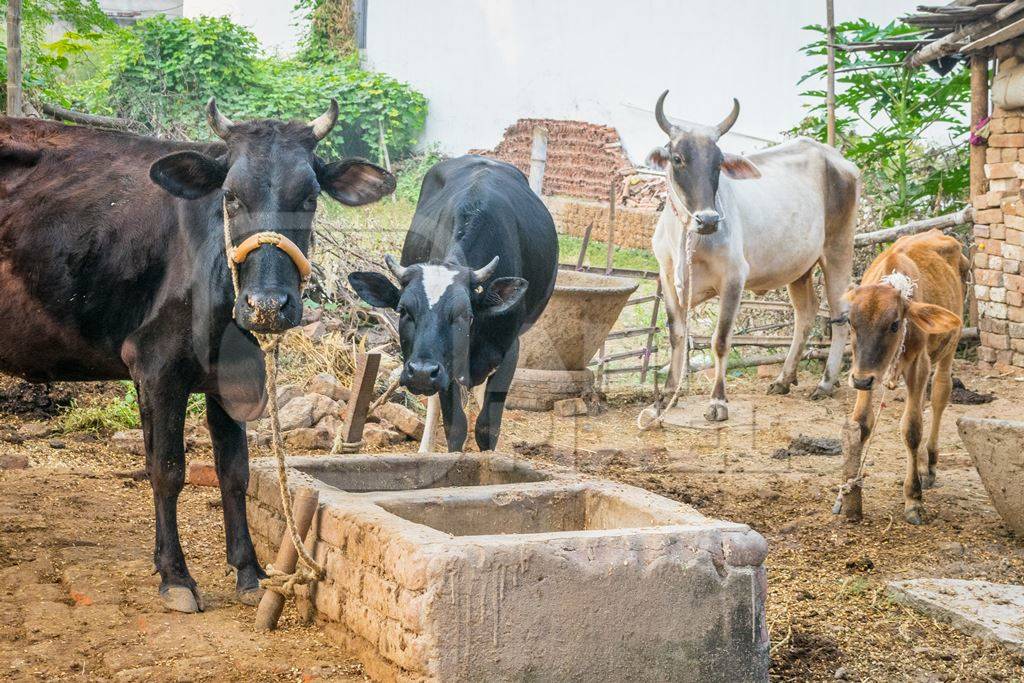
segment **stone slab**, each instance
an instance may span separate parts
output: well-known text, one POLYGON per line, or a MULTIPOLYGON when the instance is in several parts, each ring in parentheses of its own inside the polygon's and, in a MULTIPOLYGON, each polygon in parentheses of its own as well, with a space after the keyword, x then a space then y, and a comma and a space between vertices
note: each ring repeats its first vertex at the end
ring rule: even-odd
POLYGON ((1024 535, 1024 435, 1024 422, 963 416, 957 422, 960 436, 974 462, 980 477, 996 509, 1005 522, 1018 534, 1024 535))
POLYGON ((894 599, 936 619, 949 623, 962 632, 987 640, 998 642, 1013 651, 1024 654, 1024 585, 1000 584, 977 580, 947 579, 914 579, 891 582, 888 587, 888 592, 894 599))
MULTIPOLYGON (((289 486, 314 485, 320 489, 321 506, 306 545, 327 568, 326 580, 298 591, 299 610, 312 615, 328 633, 361 660, 371 678, 385 681, 586 680, 767 681, 769 643, 765 619, 767 544, 748 526, 709 518, 689 506, 640 489, 496 454, 308 457, 289 458, 289 486)), ((262 559, 279 544, 284 530, 273 461, 253 460, 248 503, 252 535, 262 559)))

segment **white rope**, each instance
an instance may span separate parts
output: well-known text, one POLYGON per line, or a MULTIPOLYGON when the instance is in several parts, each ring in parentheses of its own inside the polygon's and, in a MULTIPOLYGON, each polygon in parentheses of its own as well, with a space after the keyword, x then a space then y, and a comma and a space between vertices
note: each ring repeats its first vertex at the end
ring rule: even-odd
POLYGON ((675 406, 685 385, 686 394, 690 395, 691 385, 690 358, 691 343, 690 324, 692 301, 692 261, 693 249, 692 240, 693 234, 689 227, 692 215, 683 202, 679 201, 673 183, 666 177, 668 188, 668 201, 673 212, 681 223, 684 235, 683 243, 684 261, 686 266, 685 275, 686 305, 684 314, 683 355, 683 376, 678 378, 672 396, 663 409, 656 402, 639 412, 636 421, 638 431, 646 431, 663 423, 668 410, 675 406), (653 408, 656 414, 648 423, 643 421, 644 414, 653 408), (684 212, 688 218, 684 219, 680 212, 684 212))
MULTIPOLYGON (((288 534, 297 553, 298 562, 294 572, 288 573, 277 570, 269 563, 266 568, 268 578, 259 581, 262 588, 276 592, 286 597, 293 595, 296 586, 323 579, 326 571, 308 552, 297 530, 292 512, 293 503, 287 480, 287 470, 279 420, 276 385, 278 366, 278 353, 282 336, 278 334, 254 334, 265 356, 266 368, 266 387, 272 436, 271 445, 277 464, 279 490, 288 534)), ((231 235, 230 220, 225 200, 223 209, 225 254, 232 281, 235 304, 240 292, 238 268, 233 258, 233 244, 231 235)), ((305 289, 306 279, 300 281, 300 294, 305 289)), ((232 305, 233 318, 236 305, 232 305)))

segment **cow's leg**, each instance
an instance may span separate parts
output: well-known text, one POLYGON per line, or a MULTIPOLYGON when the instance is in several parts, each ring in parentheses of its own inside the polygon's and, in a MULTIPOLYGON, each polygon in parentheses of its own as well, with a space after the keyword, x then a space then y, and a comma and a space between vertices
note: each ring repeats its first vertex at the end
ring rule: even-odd
POLYGON ((768 394, 788 394, 792 385, 797 384, 797 376, 798 366, 816 315, 819 301, 813 285, 813 268, 804 275, 788 285, 788 291, 794 310, 794 331, 791 345, 779 375, 769 386, 768 394))
POLYGON ((479 412, 475 425, 475 439, 480 451, 494 451, 497 446, 505 403, 517 364, 519 352, 519 341, 517 337, 496 370, 486 381, 486 389, 479 405, 479 412))
POLYGON ((176 510, 178 498, 185 480, 184 437, 184 421, 189 389, 176 373, 166 373, 167 376, 150 377, 143 375, 135 378, 146 451, 147 469, 154 495, 156 531, 154 558, 155 567, 161 577, 160 594, 166 608, 176 611, 194 613, 203 609, 203 602, 195 582, 188 571, 179 538, 176 510))
POLYGON ((467 435, 467 421, 461 398, 461 386, 455 382, 451 382, 448 388, 438 394, 447 444, 448 452, 463 452, 467 435))
POLYGON ((207 394, 206 408, 207 422, 211 438, 222 501, 227 558, 228 564, 236 569, 236 593, 242 604, 257 605, 263 592, 259 585, 259 580, 267 576, 258 563, 246 519, 246 494, 249 478, 248 451, 244 423, 237 422, 228 415, 214 395, 207 394))
POLYGON ((831 327, 831 341, 827 360, 822 378, 810 397, 814 401, 833 395, 837 383, 850 330, 850 326, 848 317, 850 305, 843 297, 851 281, 852 263, 852 250, 846 246, 832 248, 827 244, 826 251, 830 252, 828 257, 822 260, 822 269, 824 277, 826 296, 832 318, 831 327))
POLYGON ((718 319, 712 341, 712 346, 715 357, 715 381, 709 406, 704 417, 709 421, 724 421, 728 419, 728 412, 725 385, 728 357, 733 324, 739 307, 743 288, 743 280, 734 280, 726 283, 719 293, 720 306, 718 319))
MULTIPOLYGON (((844 446, 846 450, 843 469, 844 481, 854 480, 858 476, 863 449, 874 428, 876 415, 872 405, 873 391, 869 390, 857 390, 853 413, 844 434, 845 440, 844 446)), ((855 522, 862 518, 862 489, 860 485, 852 486, 850 493, 844 497, 842 510, 847 520, 855 522)))
POLYGON ((916 525, 922 524, 923 505, 922 498, 922 483, 920 478, 918 461, 922 436, 923 399, 930 365, 926 353, 921 352, 905 373, 907 392, 905 407, 901 423, 901 431, 907 452, 907 463, 904 487, 905 518, 907 522, 916 525))
POLYGON ((424 430, 418 453, 428 453, 432 452, 437 419, 441 411, 440 396, 436 394, 428 397, 426 417, 425 416, 424 430))
POLYGON ((659 274, 666 314, 671 349, 670 372, 665 389, 674 389, 682 379, 684 374, 683 364, 685 357, 685 307, 681 304, 679 293, 675 285, 674 266, 670 260, 660 265, 659 274))
POLYGON ((923 477, 922 486, 927 489, 933 487, 936 479, 936 469, 938 457, 938 442, 941 419, 945 409, 948 405, 951 392, 951 369, 955 348, 938 360, 932 378, 931 398, 930 398, 932 410, 930 432, 927 444, 927 453, 928 457, 927 470, 923 477))

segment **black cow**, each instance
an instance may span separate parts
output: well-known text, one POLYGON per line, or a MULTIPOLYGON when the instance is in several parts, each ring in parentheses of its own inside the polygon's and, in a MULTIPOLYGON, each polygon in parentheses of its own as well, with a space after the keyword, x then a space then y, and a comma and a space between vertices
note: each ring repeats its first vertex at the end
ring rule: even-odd
POLYGON ((493 450, 497 443, 505 400, 518 359, 519 336, 540 317, 553 291, 557 267, 558 244, 552 217, 519 170, 508 164, 477 156, 467 156, 438 163, 425 176, 417 209, 403 247, 400 266, 389 256, 385 261, 402 286, 399 290, 383 275, 372 272, 350 273, 349 281, 358 294, 372 306, 396 309, 400 315, 399 329, 404 363, 400 382, 415 394, 431 396, 422 451, 428 450, 438 410, 442 413, 449 451, 462 451, 468 430, 461 401, 461 387, 473 388, 487 383, 475 429, 476 443, 481 450, 493 450))
POLYGON ((265 406, 263 355, 251 332, 277 332, 296 325, 301 318, 300 273, 311 240, 312 220, 320 191, 348 205, 372 202, 394 190, 394 177, 379 167, 356 159, 327 163, 316 156, 315 147, 337 121, 337 103, 311 124, 263 120, 234 124, 218 112, 212 99, 206 110, 211 127, 224 142, 191 144, 27 119, 0 118, 0 321, 0 370, 35 381, 132 379, 137 389, 156 516, 155 565, 161 576, 160 593, 167 608, 191 613, 203 608, 200 594, 186 566, 178 534, 175 506, 184 481, 183 425, 190 392, 206 393, 207 417, 222 497, 228 561, 235 569, 239 599, 250 605, 259 599, 258 580, 266 575, 258 565, 246 522, 245 497, 248 480, 248 457, 244 421, 259 417, 265 406), (228 216, 232 246, 264 231, 288 238, 279 244, 249 243, 249 255, 238 267, 240 295, 235 297, 225 255, 224 216, 228 216))

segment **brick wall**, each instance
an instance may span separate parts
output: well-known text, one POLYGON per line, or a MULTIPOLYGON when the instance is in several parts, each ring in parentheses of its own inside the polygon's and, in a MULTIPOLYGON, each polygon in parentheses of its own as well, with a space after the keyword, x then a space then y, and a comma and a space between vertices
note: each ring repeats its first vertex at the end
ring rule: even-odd
MULTIPOLYGON (((607 241, 609 204, 559 196, 543 198, 555 221, 558 231, 565 234, 582 237, 588 225, 593 224, 591 239, 602 242, 607 241)), ((653 235, 660 213, 656 210, 617 206, 614 241, 617 246, 629 248, 650 249, 653 235)))
POLYGON ((972 198, 975 211, 974 235, 977 249, 974 259, 974 288, 978 307, 981 342, 979 360, 983 366, 1004 368, 1012 366, 1024 369, 1024 276, 1021 272, 1021 264, 1024 259, 1024 199, 1021 192, 1021 184, 1024 177, 1024 116, 1021 110, 1007 112, 995 106, 992 114, 985 167, 986 191, 972 198))

